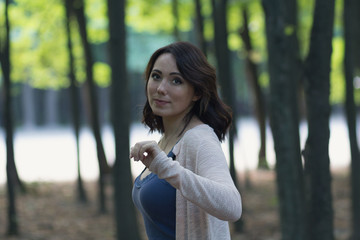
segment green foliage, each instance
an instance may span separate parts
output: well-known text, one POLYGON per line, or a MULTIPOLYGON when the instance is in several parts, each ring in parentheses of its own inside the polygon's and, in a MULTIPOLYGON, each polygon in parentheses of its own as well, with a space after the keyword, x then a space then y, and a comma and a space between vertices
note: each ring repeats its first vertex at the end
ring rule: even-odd
MULTIPOLYGON (((73 21, 71 21, 70 25, 72 39, 73 49, 73 55, 74 59, 75 71, 76 80, 81 83, 85 82, 86 77, 85 68, 85 60, 84 53, 78 28, 77 22, 73 21)), ((65 70, 68 71, 68 69, 65 70)))
MULTIPOLYGON (((0 1, 0 52, 2 47, 1 43, 2 44, 3 43, 5 34, 3 33, 5 32, 4 25, 4 20, 5 22, 4 15, 4 11, 5 7, 4 6, 4 2, 0 1)), ((1 61, 0 64, 0 86, 2 86, 3 79, 2 75, 1 66, 1 61)))
POLYGON ((242 42, 240 37, 239 36, 239 31, 243 23, 243 21, 239 4, 236 3, 238 2, 231 2, 228 4, 227 15, 227 20, 228 40, 229 48, 232 50, 236 50, 242 47, 242 42))
POLYGON ((300 56, 304 59, 308 53, 310 41, 312 23, 313 21, 313 13, 315 1, 313 0, 301 0, 303 1, 298 1, 298 24, 297 33, 299 41, 300 49, 300 56))
POLYGON ((261 73, 259 77, 259 85, 264 88, 268 86, 269 86, 269 76, 268 72, 265 72, 265 71, 261 73))
POLYGON ((19 82, 29 81, 35 87, 41 88, 45 87, 58 88, 66 85, 67 81, 66 72, 66 36, 63 18, 64 14, 64 9, 58 0, 47 1, 43 0, 32 1, 26 0, 16 0, 10 10, 10 15, 12 30, 11 34, 12 46, 12 52, 11 59, 13 68, 12 75, 13 80, 19 82))
POLYGON ((0 0, 0 40, 1 42, 4 41, 5 33, 5 4, 4 2, 0 0))
MULTIPOLYGON (((343 28, 343 8, 344 0, 336 0, 335 3, 334 29, 333 44, 333 48, 331 68, 331 82, 330 97, 331 103, 338 104, 344 102, 345 96, 345 80, 343 68, 344 66, 344 53, 345 47, 344 49, 343 28)), ((356 90, 355 92, 355 101, 359 103, 359 101, 356 101, 356 90)))
POLYGON ((295 31, 295 26, 293 25, 287 25, 286 27, 285 25, 284 34, 284 35, 289 36, 293 35, 295 31))
POLYGON ((107 6, 107 1, 101 0, 86 0, 85 5, 86 9, 85 10, 87 18, 87 32, 89 36, 90 41, 94 44, 102 43, 107 41, 109 37, 108 30, 107 6))
MULTIPOLYGON (((57 89, 69 86, 68 71, 68 60, 67 35, 65 25, 65 8, 63 0, 16 0, 10 5, 11 37, 11 42, 12 80, 15 82, 27 82, 37 88, 50 88, 57 89)), ((88 23, 88 33, 91 44, 102 43, 108 40, 107 24, 107 7, 105 1, 97 0, 86 0, 86 11, 88 23)), ((76 22, 72 20, 71 25, 72 37, 76 76, 79 82, 85 81, 84 63, 84 59, 80 36, 76 22)), ((95 78, 100 86, 107 86, 109 83, 109 67, 102 64, 95 64, 94 68, 95 78)), ((3 6, 3 2, 0 2, 1 6, 3 6)))
POLYGON ((343 23, 344 12, 343 14, 344 9, 343 8, 344 4, 344 0, 339 0, 335 1, 335 12, 334 25, 335 25, 334 29, 335 35, 342 34, 343 30, 343 23))
MULTIPOLYGON (((132 27, 135 31, 142 32, 160 33, 163 32, 169 33, 173 32, 175 20, 173 15, 172 6, 172 0, 130 0, 127 2, 126 21, 127 25, 132 27)), ((179 24, 178 28, 182 31, 189 31, 192 27, 193 5, 193 1, 189 0, 178 1, 179 20, 179 24)))
POLYGON ((201 13, 203 18, 204 24, 204 38, 208 41, 212 41, 212 40, 214 37, 214 33, 212 15, 212 9, 211 0, 200 0, 201 6, 201 13))
MULTIPOLYGON (((251 58, 257 63, 265 63, 266 52, 265 29, 263 15, 261 4, 261 2, 257 0, 258 1, 238 1, 240 2, 235 1, 231 2, 228 7, 228 22, 229 42, 229 46, 230 50, 237 51, 244 51, 241 38, 239 34, 242 27, 243 29, 243 20, 242 11, 245 7, 248 13, 248 17, 250 36, 253 47, 253 51, 251 54, 251 58)), ((246 55, 239 55, 242 56, 246 55)))
MULTIPOLYGON (((257 64, 260 84, 261 87, 265 89, 269 86, 269 79, 268 74, 266 70, 267 62, 267 56, 265 34, 265 26, 264 17, 260 1, 245 1, 235 2, 229 5, 229 17, 231 21, 229 19, 229 45, 231 50, 238 52, 238 57, 240 58, 240 62, 244 62, 244 61, 248 53, 250 58, 253 62, 257 64), (248 24, 249 34, 252 46, 252 52, 246 52, 240 34, 240 29, 244 28, 243 12, 245 9, 247 12, 248 20, 248 24)), ((246 74, 243 70, 242 75, 246 74)), ((243 75, 240 79, 244 79, 243 75)), ((243 91, 242 95, 246 94, 243 91)), ((248 89, 244 90, 248 92, 248 89)))
MULTIPOLYGON (((68 73, 68 55, 65 25, 65 12, 63 0, 13 0, 10 7, 11 39, 12 80, 18 82, 28 82, 38 88, 62 88, 69 86, 68 73)), ((150 55, 157 48, 173 41, 172 33, 175 21, 172 10, 172 0, 127 0, 126 21, 128 28, 128 66, 130 71, 142 73, 150 55)), ((264 14, 260 0, 229 0, 228 5, 228 29, 229 35, 228 42, 231 50, 236 51, 241 63, 246 56, 239 32, 243 25, 242 10, 246 6, 248 12, 250 36, 253 47, 250 57, 258 64, 260 81, 263 88, 268 87, 267 59, 264 14)), ((342 10, 343 0, 338 0, 336 5, 331 78, 331 103, 338 103, 344 100, 343 54, 344 49, 343 42, 342 10)), ((102 0, 85 0, 87 23, 87 30, 91 44, 104 45, 108 38, 107 2, 102 0)), ((301 59, 306 59, 309 47, 315 0, 303 0, 298 2, 298 26, 287 26, 284 30, 286 35, 296 33, 299 39, 301 59)), ((79 82, 85 81, 84 59, 80 36, 76 22, 72 20, 71 27, 76 76, 79 82)), ((192 31, 195 14, 193 0, 178 0, 179 20, 179 31, 184 32, 192 31)), ((211 42, 214 37, 211 0, 201 0, 204 23, 204 34, 207 41, 211 42)), ((95 58, 94 77, 97 84, 104 87, 110 84, 110 69, 103 58, 100 62, 95 58)), ((4 1, 0 0, 0 31, 3 32, 4 24, 4 1)), ((360 93, 356 92, 356 97, 360 100, 360 93)), ((210 61, 213 56, 209 53, 210 61)))
POLYGON ((109 65, 101 62, 96 62, 94 65, 94 79, 98 84, 101 87, 107 87, 110 85, 111 79, 111 69, 109 65))
POLYGON ((266 46, 265 27, 264 15, 260 1, 254 1, 249 7, 248 9, 249 13, 249 25, 250 35, 254 50, 252 54, 252 59, 257 63, 265 63, 267 56, 266 46))
MULTIPOLYGON (((343 72, 344 46, 343 38, 342 33, 342 10, 343 0, 338 0, 340 1, 336 1, 334 25, 333 48, 331 59, 330 88, 331 86, 330 95, 330 100, 331 104, 336 104, 340 103, 344 101, 344 93, 345 89, 343 72)), ((303 1, 298 1, 299 25, 297 32, 299 40, 300 50, 300 54, 303 59, 307 56, 309 49, 310 39, 311 35, 311 31, 313 20, 313 13, 315 4, 315 0, 301 0, 303 1)))
POLYGON ((333 42, 333 50, 331 62, 331 72, 330 79, 331 77, 330 88, 330 99, 331 103, 339 103, 344 101, 345 86, 345 82, 343 70, 344 50, 344 41, 342 37, 334 37, 333 42))

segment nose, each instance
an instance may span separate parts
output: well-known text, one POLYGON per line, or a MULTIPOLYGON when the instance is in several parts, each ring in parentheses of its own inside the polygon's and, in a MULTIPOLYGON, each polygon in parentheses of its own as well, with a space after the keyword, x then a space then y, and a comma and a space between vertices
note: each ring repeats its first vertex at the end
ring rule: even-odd
POLYGON ((166 93, 166 79, 163 79, 160 83, 157 88, 157 92, 160 94, 165 95, 166 93))

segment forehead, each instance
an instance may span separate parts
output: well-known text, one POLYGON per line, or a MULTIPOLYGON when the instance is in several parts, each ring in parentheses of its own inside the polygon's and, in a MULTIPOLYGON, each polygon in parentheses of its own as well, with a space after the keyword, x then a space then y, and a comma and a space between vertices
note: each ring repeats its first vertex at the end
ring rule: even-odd
POLYGON ((163 53, 165 54, 161 54, 156 60, 153 67, 153 71, 155 69, 163 71, 174 71, 179 72, 176 61, 175 57, 170 53, 163 53))

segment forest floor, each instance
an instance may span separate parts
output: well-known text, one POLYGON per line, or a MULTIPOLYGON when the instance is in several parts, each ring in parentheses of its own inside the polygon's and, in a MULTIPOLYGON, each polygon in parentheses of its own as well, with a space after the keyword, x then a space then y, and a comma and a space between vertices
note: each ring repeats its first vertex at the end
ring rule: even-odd
MULTIPOLYGON (((112 206, 112 195, 111 186, 107 187, 108 209, 108 214, 99 214, 97 208, 96 191, 97 183, 88 181, 85 185, 89 201, 87 204, 81 204, 76 201, 76 183, 33 182, 27 184, 28 194, 17 194, 17 207, 20 235, 16 237, 10 237, 5 235, 7 224, 7 206, 5 185, 0 186, 0 239, 7 240, 115 240, 114 221, 112 206)), ((275 182, 275 175, 273 171, 258 170, 248 173, 248 186, 242 186, 241 190, 244 210, 242 219, 244 224, 244 232, 240 234, 233 234, 232 240, 281 240, 278 210, 278 205, 275 182)), ((344 240, 349 238, 350 230, 350 194, 348 172, 346 169, 333 171, 333 197, 335 240, 344 240)), ((140 227, 141 234, 144 235, 143 228, 140 227)), ((240 181, 246 182, 242 176, 240 181)))

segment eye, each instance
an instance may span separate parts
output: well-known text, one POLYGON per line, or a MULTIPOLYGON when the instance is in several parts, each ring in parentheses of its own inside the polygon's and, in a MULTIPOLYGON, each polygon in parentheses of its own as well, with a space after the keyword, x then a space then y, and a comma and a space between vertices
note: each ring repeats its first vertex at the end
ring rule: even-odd
POLYGON ((155 80, 159 80, 160 79, 160 75, 156 73, 152 73, 151 76, 151 78, 155 80))
POLYGON ((172 81, 173 84, 175 85, 179 85, 183 83, 182 79, 178 78, 174 78, 172 81))

